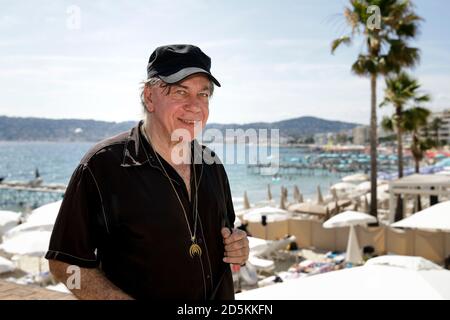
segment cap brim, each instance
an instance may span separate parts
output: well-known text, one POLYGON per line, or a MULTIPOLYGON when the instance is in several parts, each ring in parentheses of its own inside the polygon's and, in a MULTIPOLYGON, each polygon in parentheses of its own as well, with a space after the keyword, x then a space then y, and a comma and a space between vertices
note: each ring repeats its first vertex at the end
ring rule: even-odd
POLYGON ((186 68, 182 69, 175 73, 168 76, 158 75, 159 78, 165 82, 170 84, 175 83, 176 83, 193 74, 199 73, 203 73, 207 75, 214 83, 216 85, 221 88, 221 86, 217 79, 214 78, 211 73, 203 69, 195 67, 188 67, 190 68, 186 68))

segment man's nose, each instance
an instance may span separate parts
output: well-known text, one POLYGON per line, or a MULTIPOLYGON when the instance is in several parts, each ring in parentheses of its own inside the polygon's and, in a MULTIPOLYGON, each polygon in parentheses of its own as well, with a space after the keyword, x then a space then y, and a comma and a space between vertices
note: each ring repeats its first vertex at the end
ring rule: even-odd
POLYGON ((193 96, 192 95, 184 106, 186 110, 196 113, 201 111, 201 104, 202 102, 200 97, 193 96))

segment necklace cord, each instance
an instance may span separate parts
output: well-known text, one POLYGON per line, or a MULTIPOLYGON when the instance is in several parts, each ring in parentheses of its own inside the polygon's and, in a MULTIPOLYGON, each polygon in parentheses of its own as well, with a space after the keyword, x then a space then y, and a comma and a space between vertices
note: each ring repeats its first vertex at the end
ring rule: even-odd
MULTIPOLYGON (((192 242, 195 243, 196 239, 197 222, 198 218, 197 203, 197 194, 198 190, 197 181, 195 174, 195 163, 194 166, 194 184, 196 189, 194 199, 193 198, 194 204, 194 232, 193 234, 187 216, 186 211, 178 193, 176 189, 158 155, 156 150, 153 145, 143 126, 142 127, 142 131, 145 137, 154 151, 156 157, 165 174, 169 181, 170 185, 171 185, 183 211, 184 215, 192 242)), ((150 162, 148 155, 144 147, 144 151, 149 162, 150 162)))

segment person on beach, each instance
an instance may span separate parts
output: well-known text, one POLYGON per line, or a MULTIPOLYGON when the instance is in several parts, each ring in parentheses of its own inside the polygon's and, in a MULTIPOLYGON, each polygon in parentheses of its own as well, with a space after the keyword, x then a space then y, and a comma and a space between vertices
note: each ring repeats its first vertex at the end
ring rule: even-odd
POLYGON ((64 283, 79 299, 235 299, 230 264, 244 265, 248 258, 249 246, 245 231, 233 228, 235 216, 228 179, 223 166, 213 151, 199 144, 195 137, 206 124, 209 113, 209 103, 215 85, 221 87, 210 71, 211 59, 194 45, 168 45, 159 47, 151 54, 147 67, 147 76, 141 96, 145 117, 131 130, 100 142, 89 150, 75 170, 68 185, 53 231, 46 257, 49 261, 50 270, 56 279, 64 283))

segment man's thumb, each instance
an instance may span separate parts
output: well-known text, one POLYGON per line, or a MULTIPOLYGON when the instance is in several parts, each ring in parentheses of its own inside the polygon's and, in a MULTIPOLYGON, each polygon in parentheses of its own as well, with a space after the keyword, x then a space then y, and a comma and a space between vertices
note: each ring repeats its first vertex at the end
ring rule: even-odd
POLYGON ((224 228, 221 229, 221 233, 224 239, 225 237, 225 239, 228 238, 231 234, 231 233, 229 229, 229 228, 224 227, 224 228))

